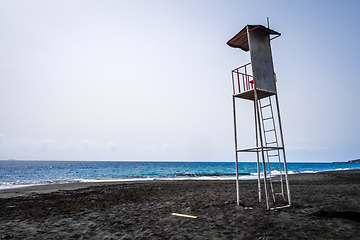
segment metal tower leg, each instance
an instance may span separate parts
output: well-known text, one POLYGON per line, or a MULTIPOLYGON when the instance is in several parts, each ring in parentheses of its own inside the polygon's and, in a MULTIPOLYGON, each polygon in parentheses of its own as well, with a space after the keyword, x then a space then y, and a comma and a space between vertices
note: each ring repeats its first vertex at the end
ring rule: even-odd
POLYGON ((237 144, 237 138, 236 121, 236 117, 235 102, 235 98, 233 95, 233 109, 234 127, 234 131, 235 143, 235 147, 236 165, 236 183, 237 201, 237 205, 241 204, 240 203, 239 194, 239 182, 238 165, 238 161, 237 144))
POLYGON ((261 124, 260 119, 260 115, 258 103, 258 98, 256 89, 254 89, 254 94, 255 100, 254 98, 256 110, 257 112, 255 121, 258 121, 259 134, 261 147, 261 152, 263 164, 264 182, 265 195, 267 208, 269 210, 270 208, 269 203, 269 199, 267 187, 266 167, 265 162, 264 150, 264 146, 262 137, 261 124))
MULTIPOLYGON (((257 166, 258 188, 259 202, 261 202, 261 186, 260 171, 259 154, 258 150, 257 153, 257 166)), ((256 147, 259 147, 258 135, 257 118, 257 114, 255 100, 254 103, 254 108, 255 124, 255 131, 256 143, 256 147)))
POLYGON ((288 202, 291 207, 291 200, 290 189, 288 179, 288 173, 286 159, 285 148, 283 134, 281 120, 280 115, 280 111, 277 94, 275 94, 277 109, 279 124, 279 126, 281 141, 283 149, 284 166, 285 174, 285 178, 287 191, 288 201, 288 202))

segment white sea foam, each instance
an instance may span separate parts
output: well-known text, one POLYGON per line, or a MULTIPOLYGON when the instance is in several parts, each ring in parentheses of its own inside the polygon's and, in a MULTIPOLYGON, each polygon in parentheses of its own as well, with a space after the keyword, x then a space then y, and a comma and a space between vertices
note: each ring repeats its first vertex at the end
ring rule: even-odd
MULTIPOLYGON (((103 179, 79 179, 81 178, 75 179, 60 180, 48 181, 38 181, 22 183, 14 182, 6 182, 0 183, 0 190, 19 188, 34 186, 46 185, 53 184, 79 183, 97 183, 120 182, 126 182, 149 181, 168 181, 191 180, 235 180, 235 176, 206 176, 192 177, 157 177, 135 178, 125 178, 103 179)), ((243 175, 238 178, 242 180, 249 179, 255 179, 255 177, 249 175, 243 176, 243 175)))
MULTIPOLYGON (((105 183, 108 182, 119 182, 154 181, 154 180, 161 181, 168 181, 191 180, 235 180, 237 176, 233 175, 203 175, 195 173, 188 172, 181 174, 181 176, 165 177, 153 175, 154 176, 140 177, 134 177, 112 178, 72 178, 49 180, 33 180, 13 181, 0 182, 0 190, 19 188, 39 185, 60 184, 73 183, 77 183, 84 182, 82 183, 101 182, 105 183)), ((288 174, 311 173, 339 170, 348 170, 352 168, 337 168, 335 169, 309 170, 304 170, 300 171, 292 170, 288 171, 288 174)), ((256 171, 247 175, 239 174, 239 180, 246 180, 257 179, 258 175, 256 171)), ((270 176, 276 176, 280 175, 280 171, 272 171, 270 176)), ((264 177, 262 171, 260 174, 260 178, 264 177)), ((282 173, 284 174, 284 170, 282 173)))
POLYGON ((34 186, 37 184, 19 184, 15 185, 10 183, 0 183, 0 190, 12 189, 16 188, 20 188, 34 186))

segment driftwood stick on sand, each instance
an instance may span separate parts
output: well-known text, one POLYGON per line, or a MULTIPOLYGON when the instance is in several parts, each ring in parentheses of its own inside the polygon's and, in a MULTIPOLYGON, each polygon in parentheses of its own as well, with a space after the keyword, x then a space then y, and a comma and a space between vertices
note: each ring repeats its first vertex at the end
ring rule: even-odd
POLYGON ((192 218, 197 218, 197 216, 188 215, 176 213, 173 213, 170 215, 183 217, 192 218))

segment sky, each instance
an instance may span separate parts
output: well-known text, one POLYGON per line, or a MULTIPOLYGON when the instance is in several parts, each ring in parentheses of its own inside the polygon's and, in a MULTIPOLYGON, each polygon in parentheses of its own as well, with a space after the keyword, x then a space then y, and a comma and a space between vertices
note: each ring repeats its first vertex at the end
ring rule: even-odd
MULTIPOLYGON (((250 53, 228 47, 225 43, 249 23, 267 25, 266 17, 270 18, 270 27, 283 35, 271 43, 280 106, 287 160, 291 162, 322 162, 345 161, 360 158, 360 128, 358 124, 360 117, 360 69, 359 65, 360 47, 358 43, 360 36, 360 1, 306 1, 158 0, 106 1, 80 0, 54 0, 50 1, 0 0, 0 159, 73 160, 155 160, 178 161, 235 161, 232 103, 231 70, 248 62, 250 53)), ((252 110, 247 105, 237 111, 241 114, 241 126, 250 126, 243 131, 239 141, 240 146, 254 135, 252 110)), ((245 155, 239 161, 250 161, 245 155)))

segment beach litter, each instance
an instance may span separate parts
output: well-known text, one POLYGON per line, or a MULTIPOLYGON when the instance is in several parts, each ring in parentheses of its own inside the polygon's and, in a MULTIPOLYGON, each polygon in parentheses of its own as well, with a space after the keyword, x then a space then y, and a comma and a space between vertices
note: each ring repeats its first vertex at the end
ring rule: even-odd
POLYGON ((173 213, 170 215, 183 217, 192 218, 197 218, 197 216, 188 215, 176 213, 173 213))

